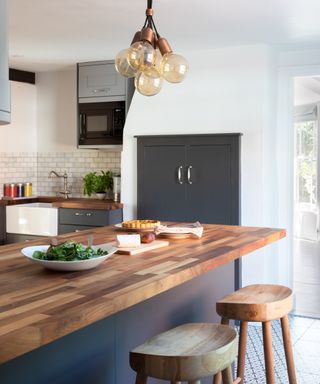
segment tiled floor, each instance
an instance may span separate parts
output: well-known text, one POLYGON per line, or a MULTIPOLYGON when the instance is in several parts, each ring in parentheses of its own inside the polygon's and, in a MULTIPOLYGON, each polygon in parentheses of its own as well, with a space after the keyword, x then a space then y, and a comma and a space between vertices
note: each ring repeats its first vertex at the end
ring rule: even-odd
MULTIPOLYGON (((293 343, 298 384, 320 384, 320 320, 291 316, 290 321, 292 340, 293 343)), ((262 328, 251 324, 249 327, 249 334, 247 354, 246 375, 245 384, 262 384, 266 383, 264 371, 264 361, 262 341, 262 328)), ((273 325, 273 338, 276 379, 276 384, 285 384, 289 383, 287 376, 285 359, 283 351, 280 322, 274 320, 273 325)))

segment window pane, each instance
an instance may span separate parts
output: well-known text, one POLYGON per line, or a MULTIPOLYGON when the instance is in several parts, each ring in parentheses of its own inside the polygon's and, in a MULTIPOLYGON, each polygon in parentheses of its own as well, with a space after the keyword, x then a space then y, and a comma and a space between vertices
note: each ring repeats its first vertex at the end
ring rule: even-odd
POLYGON ((300 122, 295 124, 296 136, 296 190, 296 199, 297 203, 303 203, 311 206, 315 206, 317 202, 317 141, 318 143, 317 125, 316 121, 308 121, 306 122, 300 122))

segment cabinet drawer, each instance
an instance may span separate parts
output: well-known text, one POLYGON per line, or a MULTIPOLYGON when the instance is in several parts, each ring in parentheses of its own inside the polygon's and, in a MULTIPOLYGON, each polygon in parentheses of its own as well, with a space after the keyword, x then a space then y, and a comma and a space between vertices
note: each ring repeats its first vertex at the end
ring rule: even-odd
POLYGON ((88 65, 79 65, 79 98, 97 97, 116 96, 124 96, 126 93, 126 79, 122 76, 115 70, 114 63, 100 63, 102 64, 88 65))
POLYGON ((88 209, 79 209, 63 208, 59 208, 59 224, 70 224, 74 225, 95 226, 105 226, 109 224, 109 211, 104 210, 88 209))
POLYGON ((10 244, 22 242, 28 242, 34 240, 38 240, 45 237, 41 236, 29 235, 21 234, 17 234, 7 233, 5 244, 10 244))
POLYGON ((91 226, 74 225, 60 224, 58 228, 58 233, 59 235, 69 233, 75 232, 79 232, 85 230, 96 228, 97 227, 91 226))

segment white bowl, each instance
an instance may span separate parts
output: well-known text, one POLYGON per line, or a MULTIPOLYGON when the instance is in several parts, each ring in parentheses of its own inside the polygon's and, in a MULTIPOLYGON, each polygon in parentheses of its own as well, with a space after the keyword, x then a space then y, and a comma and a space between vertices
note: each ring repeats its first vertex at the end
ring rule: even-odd
MULTIPOLYGON (((69 261, 58 261, 42 260, 31 257, 35 251, 46 251, 49 247, 49 245, 40 245, 38 246, 32 246, 24 248, 21 251, 23 255, 33 262, 41 265, 46 268, 53 270, 64 271, 77 271, 86 270, 94 268, 104 261, 117 251, 117 248, 111 246, 109 247, 100 247, 109 252, 108 254, 93 258, 85 260, 69 261)), ((98 246, 92 248, 99 248, 98 246)))

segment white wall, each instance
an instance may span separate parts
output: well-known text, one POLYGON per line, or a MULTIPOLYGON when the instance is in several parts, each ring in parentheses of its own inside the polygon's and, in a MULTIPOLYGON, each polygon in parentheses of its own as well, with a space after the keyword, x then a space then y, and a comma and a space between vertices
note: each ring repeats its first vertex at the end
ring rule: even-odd
POLYGON ((76 131, 77 118, 76 105, 77 107, 76 94, 76 67, 69 70, 52 72, 42 72, 36 74, 37 98, 37 123, 38 151, 42 152, 77 151, 77 129, 76 131))
MULTIPOLYGON (((265 46, 245 46, 219 50, 184 53, 190 64, 190 74, 183 84, 179 85, 166 84, 160 94, 152 98, 148 98, 135 94, 126 123, 124 137, 124 145, 122 157, 122 198, 125 208, 125 218, 135 217, 136 212, 136 186, 136 141, 133 135, 154 134, 182 134, 239 132, 243 133, 242 142, 242 225, 257 226, 276 226, 278 217, 275 191, 276 181, 274 144, 272 137, 275 126, 276 73, 273 52, 265 46)), ((273 279, 272 272, 260 267, 264 264, 272 263, 277 256, 275 251, 252 255, 244 258, 244 284, 259 281, 269 281, 273 279)))
POLYGON ((2 126, 0 128, 1 135, 0 146, 0 152, 32 152, 36 151, 37 145, 36 118, 36 106, 37 90, 35 85, 17 82, 10 82, 11 86, 11 124, 2 126))

